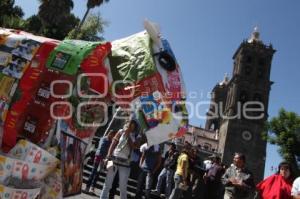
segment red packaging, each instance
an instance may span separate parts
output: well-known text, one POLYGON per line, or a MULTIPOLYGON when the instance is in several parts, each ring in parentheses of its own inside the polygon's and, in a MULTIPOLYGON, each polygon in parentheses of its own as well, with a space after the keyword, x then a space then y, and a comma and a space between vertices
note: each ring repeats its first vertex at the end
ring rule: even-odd
POLYGON ((101 45, 98 45, 87 58, 83 60, 84 61, 80 64, 83 73, 89 73, 97 75, 99 75, 100 74, 104 76, 89 76, 90 82, 90 88, 102 94, 106 95, 108 91, 109 85, 107 74, 107 69, 106 69, 104 64, 104 60, 110 52, 111 50, 111 45, 109 42, 101 45))
POLYGON ((160 74, 159 73, 155 73, 155 74, 148 77, 140 81, 126 87, 124 87, 120 89, 112 90, 112 94, 114 98, 115 101, 120 103, 121 107, 122 106, 124 102, 124 106, 126 106, 125 104, 130 102, 137 97, 143 95, 148 95, 149 93, 153 93, 154 91, 158 91, 162 93, 165 93, 165 91, 160 74))

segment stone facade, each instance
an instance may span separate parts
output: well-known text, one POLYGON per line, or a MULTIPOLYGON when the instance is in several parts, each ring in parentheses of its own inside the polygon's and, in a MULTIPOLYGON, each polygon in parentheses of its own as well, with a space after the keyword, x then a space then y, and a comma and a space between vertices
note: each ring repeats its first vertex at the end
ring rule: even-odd
MULTIPOLYGON (((217 84, 212 91, 211 102, 207 116, 207 120, 205 125, 205 129, 197 130, 202 132, 198 138, 197 144, 208 140, 202 135, 209 135, 215 138, 217 152, 222 156, 222 161, 227 165, 231 164, 235 152, 240 152, 246 154, 247 167, 254 173, 256 183, 263 179, 266 153, 266 142, 262 137, 265 122, 268 117, 268 106, 270 89, 273 82, 270 81, 271 61, 275 51, 271 45, 265 45, 259 38, 259 33, 256 28, 250 39, 242 42, 233 57, 234 63, 232 76, 231 80, 226 76, 223 81, 217 84)), ((188 137, 189 133, 185 136, 188 137)))

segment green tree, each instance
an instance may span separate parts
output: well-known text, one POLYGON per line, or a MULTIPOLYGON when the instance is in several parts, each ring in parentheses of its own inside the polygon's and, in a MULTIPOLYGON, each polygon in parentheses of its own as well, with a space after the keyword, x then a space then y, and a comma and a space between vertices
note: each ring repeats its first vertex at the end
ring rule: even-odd
POLYGON ((14 28, 18 29, 23 27, 23 22, 22 17, 24 16, 24 12, 23 11, 19 6, 15 6, 15 1, 13 0, 1 0, 0 3, 0 27, 14 28))
POLYGON ((79 32, 88 15, 91 9, 97 7, 97 6, 101 6, 104 2, 109 2, 109 0, 88 0, 87 3, 87 9, 84 16, 81 21, 78 27, 76 28, 75 32, 79 32))
POLYGON ((94 15, 96 14, 91 14, 87 17, 86 21, 78 32, 76 32, 76 29, 74 29, 68 34, 68 38, 71 39, 77 39, 89 41, 100 41, 105 39, 101 36, 98 35, 101 35, 104 31, 104 26, 107 25, 107 22, 103 20, 100 14, 94 15))
POLYGON ((38 16, 40 19, 42 24, 42 28, 40 31, 41 34, 45 36, 61 40, 65 38, 70 31, 75 27, 76 27, 80 20, 71 13, 72 8, 73 9, 74 5, 72 0, 39 0, 41 4, 40 3, 39 9, 38 16))
POLYGON ((27 19, 26 18, 25 25, 25 30, 34 34, 40 34, 40 33, 42 30, 42 23, 40 19, 37 15, 32 15, 32 16, 27 19))
POLYGON ((299 174, 299 168, 297 163, 297 159, 300 155, 300 117, 297 113, 293 112, 289 112, 282 108, 279 112, 278 116, 271 119, 268 123, 268 129, 270 132, 268 139, 271 144, 275 144, 279 146, 279 152, 284 159, 290 163, 293 167, 297 174, 299 174))
POLYGON ((39 8, 38 15, 42 21, 44 25, 57 25, 68 16, 70 15, 72 8, 73 10, 74 5, 72 0, 39 0, 41 4, 40 4, 39 8))

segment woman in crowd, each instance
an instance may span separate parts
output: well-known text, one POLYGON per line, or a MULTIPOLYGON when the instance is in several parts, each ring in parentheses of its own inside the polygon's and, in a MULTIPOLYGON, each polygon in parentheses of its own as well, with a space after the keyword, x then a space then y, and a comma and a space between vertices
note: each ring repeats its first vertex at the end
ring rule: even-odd
POLYGON ((139 142, 135 136, 139 126, 136 120, 132 120, 125 124, 124 128, 118 131, 118 132, 114 137, 107 154, 107 160, 113 161, 113 163, 108 169, 105 181, 105 183, 100 196, 100 199, 109 199, 109 192, 112 186, 117 171, 119 175, 119 179, 120 197, 122 199, 127 199, 127 184, 130 172, 130 158, 132 150, 139 147, 139 142))
POLYGON ((174 177, 175 186, 169 198, 170 199, 178 199, 181 197, 183 189, 188 186, 188 179, 189 161, 189 156, 188 158, 189 151, 189 147, 186 145, 185 145, 177 161, 177 168, 174 177))
POLYGON ((293 183, 291 194, 293 198, 294 199, 300 199, 300 177, 299 177, 295 179, 293 183))
POLYGON ((292 184, 294 176, 291 168, 290 164, 286 162, 283 162, 279 164, 277 173, 267 178, 261 182, 256 186, 258 193, 258 198, 263 199, 290 199, 292 198, 291 193, 292 184))

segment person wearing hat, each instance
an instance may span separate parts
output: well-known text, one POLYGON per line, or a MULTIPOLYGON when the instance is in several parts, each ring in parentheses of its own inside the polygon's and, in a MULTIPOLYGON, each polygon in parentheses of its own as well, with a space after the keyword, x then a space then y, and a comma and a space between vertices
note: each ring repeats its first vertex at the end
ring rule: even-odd
POLYGON ((173 180, 174 174, 176 169, 177 161, 179 154, 177 150, 176 151, 176 147, 175 143, 170 143, 169 146, 169 148, 165 155, 164 167, 160 173, 158 177, 157 186, 156 184, 156 189, 152 191, 155 195, 160 195, 163 182, 164 179, 166 183, 165 194, 166 198, 168 198, 170 195, 172 190, 173 180))
POLYGON ((96 187, 98 177, 103 166, 104 160, 107 154, 113 138, 115 136, 116 132, 117 131, 111 130, 110 130, 107 135, 102 137, 99 142, 98 148, 97 148, 94 160, 93 167, 92 171, 89 177, 87 182, 85 191, 88 192, 90 191, 90 187, 92 186, 92 192, 96 191, 94 189, 95 185, 96 187), (100 165, 100 170, 98 173, 97 171, 99 167, 100 165))
POLYGON ((204 175, 203 178, 204 182, 206 186, 205 198, 214 199, 221 199, 223 190, 222 187, 221 178, 224 172, 223 168, 221 165, 221 160, 219 156, 215 154, 209 156, 210 161, 211 159, 212 165, 207 171, 204 175))

